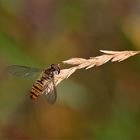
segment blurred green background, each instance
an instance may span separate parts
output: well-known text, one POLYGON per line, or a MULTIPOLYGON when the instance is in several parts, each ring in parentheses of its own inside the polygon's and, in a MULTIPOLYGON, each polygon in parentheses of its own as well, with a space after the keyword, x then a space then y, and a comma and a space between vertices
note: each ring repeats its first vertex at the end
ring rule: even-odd
MULTIPOLYGON (((14 64, 36 67, 47 67, 52 63, 60 63, 64 60, 74 57, 81 57, 86 58, 99 55, 99 49, 112 50, 140 50, 140 0, 134 0, 67 0, 0 0, 0 89, 0 140, 140 140, 140 56, 138 55, 128 59, 120 63, 108 63, 102 66, 86 70, 80 70, 75 73, 68 79, 64 81, 57 87, 58 97, 56 104, 50 106, 43 98, 39 98, 35 103, 29 97, 29 92, 37 76, 29 78, 19 78, 9 75, 5 70, 6 66, 14 64)), ((66 65, 61 64, 61 68, 66 68, 66 65)))

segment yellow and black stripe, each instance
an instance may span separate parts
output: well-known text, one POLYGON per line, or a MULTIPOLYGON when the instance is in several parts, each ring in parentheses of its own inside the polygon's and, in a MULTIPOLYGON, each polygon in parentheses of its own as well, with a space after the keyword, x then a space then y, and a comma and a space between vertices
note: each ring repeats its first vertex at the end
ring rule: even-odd
POLYGON ((30 95, 31 99, 35 100, 36 98, 37 100, 38 96, 42 93, 44 85, 43 87, 43 81, 41 80, 37 80, 33 86, 30 92, 30 95))
POLYGON ((39 78, 40 79, 37 79, 32 88, 30 92, 30 95, 31 99, 35 100, 35 98, 36 100, 41 93, 42 95, 42 93, 44 89, 44 87, 47 87, 48 86, 48 82, 49 82, 52 77, 53 79, 54 73, 55 72, 57 72, 58 75, 60 72, 60 68, 59 64, 52 64, 51 67, 48 68, 43 71, 39 78))

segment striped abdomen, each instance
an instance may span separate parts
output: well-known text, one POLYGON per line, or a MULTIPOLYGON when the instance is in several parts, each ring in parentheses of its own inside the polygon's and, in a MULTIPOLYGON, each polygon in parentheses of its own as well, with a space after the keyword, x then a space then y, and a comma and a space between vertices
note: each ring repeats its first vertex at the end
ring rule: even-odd
POLYGON ((36 98, 37 100, 37 98, 41 93, 42 95, 43 90, 44 92, 45 87, 49 86, 47 84, 50 79, 53 78, 54 72, 57 72, 59 75, 60 71, 59 65, 52 64, 51 67, 44 70, 40 77, 34 84, 32 88, 30 93, 30 97, 35 100, 36 98))
POLYGON ((35 100, 36 99, 37 99, 39 95, 43 92, 44 84, 44 80, 47 80, 43 78, 45 77, 42 78, 40 79, 35 82, 30 92, 30 95, 31 99, 35 100))

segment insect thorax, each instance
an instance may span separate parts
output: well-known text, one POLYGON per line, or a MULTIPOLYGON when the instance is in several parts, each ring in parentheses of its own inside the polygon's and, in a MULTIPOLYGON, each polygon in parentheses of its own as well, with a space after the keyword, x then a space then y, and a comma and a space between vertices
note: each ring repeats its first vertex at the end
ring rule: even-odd
POLYGON ((52 64, 50 67, 44 70, 44 76, 50 77, 51 78, 55 75, 59 74, 60 72, 60 66, 57 64, 52 64))
POLYGON ((42 75, 43 77, 49 79, 47 78, 52 78, 53 76, 53 72, 51 68, 47 68, 49 69, 45 69, 42 75))

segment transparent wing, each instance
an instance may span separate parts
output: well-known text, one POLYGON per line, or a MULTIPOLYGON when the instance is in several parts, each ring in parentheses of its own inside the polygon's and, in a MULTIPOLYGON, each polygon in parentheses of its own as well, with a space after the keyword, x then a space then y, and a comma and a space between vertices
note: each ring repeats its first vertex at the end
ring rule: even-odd
POLYGON ((44 95, 45 93, 45 97, 48 102, 48 103, 53 104, 56 102, 57 97, 57 93, 56 88, 54 82, 54 78, 52 78, 46 85, 46 87, 43 93, 44 95))
POLYGON ((11 74, 18 77, 29 77, 34 75, 35 73, 43 71, 41 69, 29 67, 27 66, 12 65, 7 67, 7 71, 11 74))

